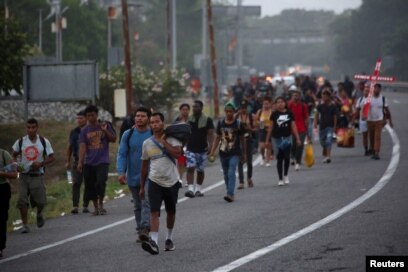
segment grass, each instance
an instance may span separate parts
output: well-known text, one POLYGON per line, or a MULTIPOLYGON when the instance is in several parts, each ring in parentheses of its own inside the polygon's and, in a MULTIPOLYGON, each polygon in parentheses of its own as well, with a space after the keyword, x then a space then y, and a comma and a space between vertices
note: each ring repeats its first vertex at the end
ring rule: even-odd
MULTIPOLYGON (((45 182, 47 189, 47 199, 48 203, 44 211, 45 218, 54 218, 69 213, 72 207, 72 195, 71 184, 68 184, 65 165, 66 161, 66 155, 69 133, 77 124, 70 122, 44 121, 39 121, 39 134, 47 138, 50 142, 53 148, 56 160, 53 164, 47 167, 45 175, 45 182)), ((0 142, 2 148, 10 152, 12 151, 12 146, 16 140, 26 135, 24 122, 17 124, 0 124, 0 142)), ((12 190, 12 198, 10 202, 8 229, 11 230, 21 225, 14 226, 13 223, 20 218, 19 212, 16 207, 17 195, 17 180, 11 180, 12 190)), ((122 189, 124 193, 128 193, 127 187, 119 185, 116 177, 109 177, 106 189, 106 195, 108 199, 112 199, 118 195, 114 192, 122 189)), ((110 157, 111 163, 109 172, 115 172, 116 162, 115 164, 118 143, 110 143, 110 157)), ((35 211, 30 209, 29 216, 29 224, 35 223, 35 211)), ((118 133, 120 129, 116 129, 118 133)))

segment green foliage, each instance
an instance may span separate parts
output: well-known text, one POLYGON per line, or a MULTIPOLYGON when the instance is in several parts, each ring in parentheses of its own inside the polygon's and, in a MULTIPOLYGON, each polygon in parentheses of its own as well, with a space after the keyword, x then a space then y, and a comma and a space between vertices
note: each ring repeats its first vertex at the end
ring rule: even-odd
POLYGON ((18 20, 13 17, 6 19, 4 18, 4 14, 0 14, 0 86, 0 90, 4 91, 5 95, 9 95, 9 92, 13 89, 20 93, 22 88, 23 66, 25 58, 33 53, 33 49, 28 44, 26 34, 21 31, 18 20))
MULTIPOLYGON (((164 110, 170 108, 181 97, 185 95, 186 89, 186 81, 189 77, 189 76, 184 69, 180 69, 169 71, 162 69, 157 72, 147 70, 141 66, 137 66, 132 69, 132 83, 133 97, 138 103, 157 110, 161 109, 164 110)), ((113 103, 112 99, 114 90, 117 89, 124 88, 124 73, 123 68, 118 68, 113 70, 112 70, 110 74, 101 74, 100 79, 101 101, 100 105, 113 112, 113 103)))
MULTIPOLYGON (((362 6, 356 11, 346 13, 338 17, 331 27, 332 32, 336 35, 336 63, 342 70, 351 73, 360 72, 364 71, 368 73, 372 72, 374 64, 377 58, 389 55, 393 56, 397 61, 398 67, 404 67, 398 70, 396 66, 394 71, 403 74, 396 74, 398 79, 402 77, 408 78, 403 71, 408 64, 405 50, 401 50, 400 45, 405 43, 401 39, 400 33, 403 33, 408 20, 408 14, 406 11, 408 8, 408 2, 403 0, 384 1, 378 0, 363 0, 362 6)), ((386 73, 390 71, 382 71, 382 73, 386 73)))

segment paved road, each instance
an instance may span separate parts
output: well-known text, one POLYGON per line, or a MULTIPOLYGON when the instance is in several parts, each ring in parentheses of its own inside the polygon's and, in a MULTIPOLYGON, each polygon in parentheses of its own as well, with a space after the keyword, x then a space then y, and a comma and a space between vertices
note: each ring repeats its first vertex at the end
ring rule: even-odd
MULTIPOLYGON (((408 94, 396 93, 385 93, 389 98, 396 128, 394 134, 392 130, 383 132, 383 144, 380 162, 364 157, 359 135, 355 149, 333 149, 333 163, 327 165, 321 163, 320 146, 314 145, 318 162, 310 169, 303 168, 298 172, 290 171, 291 185, 278 188, 275 167, 256 167, 254 176, 255 188, 238 191, 235 203, 224 203, 224 186, 215 186, 222 178, 219 163, 211 164, 207 170, 206 186, 215 185, 205 193, 205 197, 196 199, 184 199, 184 188, 180 194, 174 238, 176 252, 162 252, 157 256, 152 256, 142 250, 139 244, 135 243, 135 224, 132 218, 132 207, 128 197, 109 202, 107 206, 109 215, 94 217, 82 214, 49 220, 42 229, 34 228, 31 234, 10 233, 5 259, 0 260, 0 271, 223 271, 322 271, 365 271, 365 255, 408 255, 408 207, 407 202, 408 188, 406 177, 408 173, 407 145, 408 123, 405 119, 408 115, 408 94)), ((164 248, 164 221, 162 217, 159 245, 164 248)))

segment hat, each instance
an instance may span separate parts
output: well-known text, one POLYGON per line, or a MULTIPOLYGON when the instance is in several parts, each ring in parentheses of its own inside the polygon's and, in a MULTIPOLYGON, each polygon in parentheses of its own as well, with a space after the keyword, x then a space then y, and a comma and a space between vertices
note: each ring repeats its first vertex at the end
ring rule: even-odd
POLYGON ((231 101, 227 102, 224 106, 224 108, 230 107, 231 108, 234 110, 235 110, 235 104, 232 102, 231 101))
POLYGON ((86 110, 82 110, 78 112, 77 115, 78 116, 86 116, 85 111, 86 110))
POLYGON ((245 99, 243 99, 240 104, 241 107, 247 107, 248 105, 248 101, 245 99))
POLYGON ((295 85, 291 85, 289 88, 289 91, 298 91, 299 93, 299 91, 295 85))

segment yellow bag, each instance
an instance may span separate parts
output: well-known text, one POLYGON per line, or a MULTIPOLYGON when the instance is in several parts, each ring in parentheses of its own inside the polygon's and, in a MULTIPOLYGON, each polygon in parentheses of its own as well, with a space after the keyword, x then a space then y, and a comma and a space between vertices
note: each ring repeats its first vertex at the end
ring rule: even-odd
POLYGON ((309 142, 305 147, 305 153, 304 157, 305 165, 310 168, 311 167, 313 166, 315 161, 314 156, 313 146, 312 143, 309 142))

